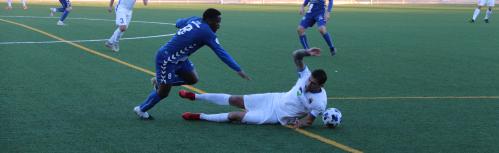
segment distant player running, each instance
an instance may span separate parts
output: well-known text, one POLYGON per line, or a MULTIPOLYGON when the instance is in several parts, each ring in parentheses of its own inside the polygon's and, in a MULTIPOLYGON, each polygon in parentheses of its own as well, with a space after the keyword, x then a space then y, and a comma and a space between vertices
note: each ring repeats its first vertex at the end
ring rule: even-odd
POLYGON ((305 31, 308 27, 312 27, 316 23, 320 33, 323 37, 329 47, 332 56, 336 55, 336 50, 333 43, 332 39, 330 35, 326 29, 326 25, 330 17, 330 13, 332 9, 333 0, 329 0, 327 12, 325 6, 325 0, 305 0, 303 4, 300 9, 300 14, 303 15, 302 19, 299 26, 298 26, 297 30, 299 37, 300 42, 305 50, 309 48, 309 47, 305 31), (309 5, 308 6, 308 11, 304 13, 305 6, 309 5))
POLYGON ((64 21, 70 12, 71 12, 72 8, 71 2, 68 0, 59 0, 60 4, 61 2, 62 7, 58 8, 50 8, 50 16, 53 16, 55 12, 63 12, 63 13, 60 18, 58 22, 57 21, 57 25, 61 26, 65 25, 64 21))
MULTIPOLYGON (((12 0, 7 0, 7 7, 4 9, 8 10, 12 10, 12 0)), ((28 0, 21 0, 22 6, 24 10, 27 10, 28 8, 26 1, 28 0)))
MULTIPOLYGON (((114 31, 113 35, 105 42, 105 46, 112 50, 112 51, 117 52, 119 51, 119 41, 122 36, 127 29, 130 24, 130 22, 132 18, 133 8, 135 4, 136 0, 117 0, 119 1, 115 8, 115 10, 116 18, 115 23, 118 28, 114 31)), ((108 9, 109 12, 112 12, 114 0, 110 0, 110 3, 108 9)), ((148 4, 148 0, 143 0, 143 4, 146 6, 148 4)))
POLYGON ((248 80, 250 79, 234 60, 221 46, 217 38, 216 33, 220 26, 221 18, 221 14, 217 9, 209 8, 203 14, 203 18, 195 17, 185 18, 177 20, 176 25, 179 29, 176 34, 168 43, 160 48, 156 55, 156 77, 152 79, 152 81, 156 89, 152 91, 146 100, 141 104, 133 109, 140 119, 151 119, 151 116, 146 112, 163 99, 167 97, 172 86, 177 86, 187 84, 191 85, 198 82, 198 77, 193 64, 189 61, 188 57, 205 45, 209 46, 222 61, 232 69, 241 77, 248 80))
POLYGON ((245 109, 245 111, 241 111, 216 114, 193 113, 187 112, 181 116, 186 120, 204 120, 214 122, 222 122, 239 121, 248 124, 275 124, 279 123, 283 125, 294 125, 296 128, 310 126, 313 122, 325 109, 327 105, 327 98, 326 91, 322 88, 327 79, 327 75, 321 68, 310 72, 303 62, 303 57, 308 56, 320 56, 320 49, 317 48, 305 49, 298 50, 293 53, 295 63, 297 67, 299 78, 293 87, 287 92, 244 95, 243 96, 237 95, 220 94, 214 93, 196 94, 183 90, 178 93, 183 98, 194 100, 200 100, 219 105, 230 105, 245 109))
POLYGON ((470 22, 473 23, 477 20, 476 19, 480 13, 480 11, 481 7, 487 5, 488 7, 484 20, 485 23, 489 23, 489 18, 492 14, 492 9, 495 5, 495 0, 478 0, 478 5, 474 12, 474 13, 470 22))

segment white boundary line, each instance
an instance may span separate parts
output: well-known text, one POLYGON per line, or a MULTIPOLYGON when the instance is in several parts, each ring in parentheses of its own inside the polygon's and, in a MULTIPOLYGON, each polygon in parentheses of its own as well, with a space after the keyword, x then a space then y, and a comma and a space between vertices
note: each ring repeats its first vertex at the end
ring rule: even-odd
MULTIPOLYGON (((0 14, 0 17, 9 18, 27 18, 50 19, 57 19, 60 17, 51 17, 33 16, 1 16, 0 14)), ((74 18, 68 17, 67 19, 83 20, 98 21, 108 21, 115 22, 115 20, 107 19, 101 19, 83 18, 74 18)), ((130 21, 132 22, 141 23, 152 24, 169 25, 175 25, 175 23, 159 22, 140 21, 139 21, 130 21)))
MULTIPOLYGON (((45 44, 58 43, 75 42, 81 43, 82 42, 94 42, 105 41, 109 39, 95 39, 93 40, 79 40, 61 41, 48 41, 30 42, 0 42, 0 45, 20 44, 45 44)), ((142 39, 155 38, 162 37, 166 37, 176 35, 174 34, 167 34, 163 35, 145 36, 139 37, 135 37, 125 38, 119 39, 122 40, 129 40, 142 39)))
MULTIPOLYGON (((109 39, 94 39, 92 40, 80 40, 60 41, 40 41, 36 42, 32 41, 24 42, 0 42, 0 45, 21 44, 47 44, 56 43, 75 42, 79 42, 77 43, 86 42, 96 42, 105 41, 109 39)), ((151 38, 166 37, 176 35, 173 33, 171 34, 160 35, 148 36, 135 37, 125 38, 120 39, 122 40, 127 40, 146 39, 151 38)), ((46 19, 53 18, 57 19, 59 17, 51 17, 31 16, 0 16, 0 17, 11 18, 25 18, 46 19)), ((175 25, 176 24, 170 23, 158 22, 138 21, 130 21, 133 22, 149 24, 171 25, 175 25)), ((82 18, 67 18, 70 19, 82 20, 97 21, 110 21, 114 22, 115 20, 106 19, 102 19, 82 18)))

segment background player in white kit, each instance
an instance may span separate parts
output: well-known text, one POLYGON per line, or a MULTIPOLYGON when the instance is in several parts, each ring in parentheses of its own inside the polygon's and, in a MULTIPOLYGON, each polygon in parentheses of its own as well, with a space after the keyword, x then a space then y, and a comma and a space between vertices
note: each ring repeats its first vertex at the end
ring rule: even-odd
POLYGON ((486 5, 488 6, 484 20, 484 22, 489 23, 489 17, 490 17, 492 13, 492 9, 495 5, 495 0, 478 0, 478 5, 474 12, 472 19, 471 18, 470 22, 473 23, 477 20, 476 19, 480 13, 480 11, 481 7, 486 5))
MULTIPOLYGON (((118 0, 118 3, 115 8, 116 18, 116 24, 118 27, 114 32, 113 34, 105 44, 105 46, 111 49, 112 51, 117 52, 119 51, 119 40, 127 29, 131 20, 132 16, 132 11, 135 4, 136 0, 118 0)), ((109 12, 112 12, 114 0, 110 0, 110 3, 108 9, 109 12)), ((143 0, 143 4, 147 7, 148 0, 143 0)))
MULTIPOLYGON (((12 0, 7 0, 7 5, 5 9, 8 10, 12 10, 12 0)), ((21 0, 22 6, 23 4, 23 9, 26 10, 28 9, 26 2, 28 0, 21 0)))
POLYGON ((220 105, 230 105, 245 109, 245 111, 234 112, 215 114, 194 113, 186 112, 181 116, 186 120, 203 120, 215 122, 221 122, 240 121, 247 124, 275 124, 279 123, 283 125, 294 125, 295 128, 310 126, 313 122, 321 113, 325 111, 327 104, 327 98, 326 91, 322 88, 327 79, 326 73, 322 69, 318 69, 311 72, 303 63, 303 57, 308 56, 320 56, 320 49, 316 48, 296 50, 293 54, 294 60, 298 70, 299 78, 295 85, 288 92, 255 94, 239 96, 239 95, 218 94, 214 93, 196 94, 183 90, 179 91, 179 95, 183 98, 194 100, 201 100, 220 105))

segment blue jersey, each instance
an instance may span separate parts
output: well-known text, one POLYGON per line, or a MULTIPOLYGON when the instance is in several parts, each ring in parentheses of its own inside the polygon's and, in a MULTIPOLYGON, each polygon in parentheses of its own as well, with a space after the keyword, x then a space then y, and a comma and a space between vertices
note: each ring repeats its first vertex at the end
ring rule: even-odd
MULTIPOLYGON (((309 7, 309 11, 308 9, 307 13, 316 13, 316 12, 320 13, 324 13, 325 9, 325 0, 305 0, 303 4, 303 6, 310 4, 309 7)), ((328 10, 326 11, 331 12, 333 0, 329 0, 328 9, 328 10)))
POLYGON ((63 8, 71 7, 71 2, 68 0, 60 0, 58 1, 62 4, 63 8))
POLYGON ((161 47, 159 51, 165 54, 165 62, 171 63, 175 63, 188 60, 188 56, 192 54, 205 45, 209 46, 222 61, 226 64, 232 69, 237 72, 242 71, 240 67, 234 60, 221 46, 218 40, 216 34, 212 30, 208 24, 199 17, 191 17, 177 20, 176 25, 179 29, 173 38, 165 45, 161 47))

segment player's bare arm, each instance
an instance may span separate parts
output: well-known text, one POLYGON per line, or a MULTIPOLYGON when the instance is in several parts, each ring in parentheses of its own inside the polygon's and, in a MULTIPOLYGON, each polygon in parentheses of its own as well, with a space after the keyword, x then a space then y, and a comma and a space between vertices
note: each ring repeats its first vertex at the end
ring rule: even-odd
POLYGON ((309 0, 305 0, 303 4, 301 5, 300 9, 299 13, 300 11, 300 15, 304 15, 304 10, 306 5, 307 6, 309 2, 309 0))
POLYGON ((108 8, 108 12, 110 12, 110 14, 113 10, 113 8, 114 0, 110 0, 110 2, 108 8))
POLYGON ((306 50, 304 49, 300 49, 293 52, 293 55, 294 61, 299 71, 304 69, 303 57, 308 56, 320 56, 320 54, 321 50, 318 48, 311 48, 306 50))
POLYGON ((251 80, 251 79, 245 72, 241 70, 242 71, 237 72, 240 77, 247 80, 251 80))
POLYGON ((330 17, 330 12, 326 11, 324 15, 326 22, 329 21, 330 17))
POLYGON ((295 128, 302 128, 307 127, 312 125, 314 120, 315 120, 315 117, 310 114, 308 114, 308 115, 301 119, 298 119, 296 120, 294 125, 292 126, 295 128))

